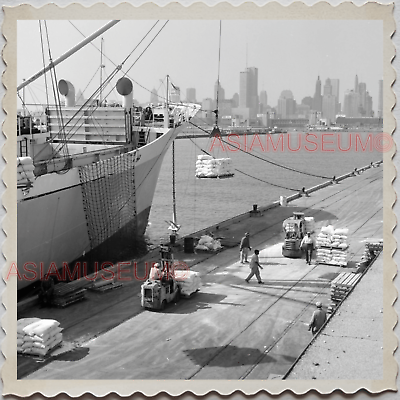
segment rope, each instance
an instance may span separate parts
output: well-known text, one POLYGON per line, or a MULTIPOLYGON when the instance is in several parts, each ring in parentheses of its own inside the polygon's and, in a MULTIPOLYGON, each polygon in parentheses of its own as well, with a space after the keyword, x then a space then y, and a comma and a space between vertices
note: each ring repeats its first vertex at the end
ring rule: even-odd
MULTIPOLYGON (((277 163, 271 160, 261 157, 257 155, 244 150, 237 146, 231 143, 229 143, 222 139, 221 135, 219 138, 220 141, 245 153, 263 161, 284 169, 285 169, 302 174, 314 177, 325 179, 330 179, 333 177, 328 177, 320 175, 310 173, 299 170, 283 165, 277 163)), ((201 130, 209 134, 211 134, 209 132, 199 126, 198 126, 191 121, 189 121, 192 125, 201 130)))

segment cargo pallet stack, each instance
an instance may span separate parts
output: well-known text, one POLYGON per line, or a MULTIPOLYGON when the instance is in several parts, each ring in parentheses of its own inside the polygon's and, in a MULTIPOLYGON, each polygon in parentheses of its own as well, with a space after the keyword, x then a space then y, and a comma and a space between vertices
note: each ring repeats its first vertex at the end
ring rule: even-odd
POLYGON ((348 294, 352 288, 356 285, 362 274, 346 273, 340 273, 331 283, 331 303, 328 309, 328 313, 332 313, 348 294))
POLYGON ((83 286, 87 285, 88 281, 84 278, 67 283, 61 282, 55 285, 54 291, 54 295, 52 301, 52 305, 59 307, 65 307, 71 304, 86 298, 86 289, 83 288, 83 286))
POLYGON ((334 227, 330 225, 330 226, 321 228, 321 231, 317 237, 316 241, 317 251, 317 263, 338 266, 347 266, 347 252, 348 248, 347 239, 348 229, 339 229, 341 228, 334 229, 334 227))

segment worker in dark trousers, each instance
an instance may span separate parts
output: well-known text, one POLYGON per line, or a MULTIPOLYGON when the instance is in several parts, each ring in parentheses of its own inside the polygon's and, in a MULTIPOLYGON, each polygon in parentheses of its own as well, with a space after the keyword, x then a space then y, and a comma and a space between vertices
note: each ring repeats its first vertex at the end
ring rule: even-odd
POLYGON ((322 308, 322 304, 321 302, 317 302, 316 304, 317 310, 315 310, 312 316, 312 318, 310 322, 308 330, 310 331, 311 330, 314 335, 320 330, 326 321, 327 320, 327 316, 325 312, 322 308))
POLYGON ((315 245, 314 240, 311 236, 311 232, 307 232, 307 234, 302 240, 300 246, 301 249, 305 250, 306 256, 306 263, 311 265, 312 255, 315 245))
POLYGON ((248 261, 248 251, 251 250, 250 243, 249 232, 246 232, 244 237, 241 239, 240 246, 240 262, 243 263, 247 263, 248 261))
POLYGON ((44 276, 41 281, 40 291, 38 296, 39 298, 40 303, 42 307, 46 307, 51 306, 52 301, 54 293, 54 286, 55 286, 53 278, 48 276, 44 276))

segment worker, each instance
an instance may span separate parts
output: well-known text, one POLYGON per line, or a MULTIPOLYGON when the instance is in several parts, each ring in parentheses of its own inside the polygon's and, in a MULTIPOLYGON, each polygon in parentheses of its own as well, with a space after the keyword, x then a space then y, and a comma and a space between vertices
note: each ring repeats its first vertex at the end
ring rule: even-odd
POLYGON ((49 277, 44 276, 41 280, 41 283, 39 295, 38 295, 41 306, 45 307, 51 305, 52 300, 54 292, 54 281, 52 277, 48 276, 49 277))
POLYGON ((321 302, 317 302, 316 304, 317 310, 315 310, 312 316, 312 318, 310 322, 308 330, 310 331, 311 330, 314 335, 320 330, 326 321, 327 320, 327 316, 325 312, 322 308, 322 304, 321 302))
POLYGON ((310 265, 311 264, 312 256, 313 251, 315 246, 314 240, 311 236, 311 232, 307 232, 307 234, 302 240, 300 246, 301 249, 305 250, 306 254, 306 263, 310 265))
POLYGON ((246 232, 244 237, 241 239, 240 246, 240 261, 243 265, 243 263, 248 263, 248 251, 251 250, 249 238, 249 232, 246 232))
POLYGON ((263 269, 259 262, 259 258, 258 253, 259 255, 259 250, 255 249, 254 252, 253 256, 251 257, 250 266, 251 271, 247 278, 244 280, 249 284, 249 280, 254 276, 252 275, 256 275, 259 284, 263 284, 264 283, 261 279, 259 268, 263 269))

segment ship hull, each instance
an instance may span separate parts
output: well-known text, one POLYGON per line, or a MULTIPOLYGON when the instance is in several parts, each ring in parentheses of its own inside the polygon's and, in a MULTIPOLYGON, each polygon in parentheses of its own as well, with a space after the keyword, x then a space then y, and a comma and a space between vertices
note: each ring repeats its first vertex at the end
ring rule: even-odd
POLYGON ((20 276, 18 283, 18 289, 25 287, 37 280, 51 268, 53 272, 74 261, 87 258, 96 262, 114 261, 121 252, 117 247, 129 248, 131 254, 143 252, 143 235, 146 229, 157 182, 164 155, 174 138, 182 130, 182 126, 168 129, 156 140, 138 149, 119 156, 83 167, 73 168, 62 174, 53 173, 38 177, 30 190, 24 194, 22 190, 18 190, 17 227, 17 263, 20 276))

